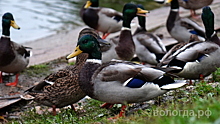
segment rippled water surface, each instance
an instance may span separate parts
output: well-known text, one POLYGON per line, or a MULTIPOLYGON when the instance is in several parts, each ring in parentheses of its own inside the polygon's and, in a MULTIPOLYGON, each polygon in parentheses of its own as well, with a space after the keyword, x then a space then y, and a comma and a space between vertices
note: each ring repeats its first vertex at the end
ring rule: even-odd
MULTIPOLYGON (((80 0, 0 0, 0 14, 1 18, 2 16, 5 12, 11 12, 14 16, 14 18, 16 22, 21 28, 22 29, 18 30, 11 28, 10 30, 11 32, 11 36, 12 40, 15 40, 20 43, 26 42, 54 33, 57 31, 68 30, 72 28, 83 24, 78 16, 79 14, 79 9, 82 5, 84 2, 80 2, 80 0)), ((0 24, 2 23, 0 20, 0 24)), ((0 28, 1 33, 1 29, 3 28, 0 28)))

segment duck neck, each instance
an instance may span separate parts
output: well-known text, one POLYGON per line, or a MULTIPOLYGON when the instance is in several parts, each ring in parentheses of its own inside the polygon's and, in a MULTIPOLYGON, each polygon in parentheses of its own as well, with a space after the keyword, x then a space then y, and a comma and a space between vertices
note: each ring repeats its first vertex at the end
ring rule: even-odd
POLYGON ((138 16, 139 25, 135 31, 133 35, 135 35, 141 32, 147 32, 146 28, 144 27, 146 27, 146 23, 144 22, 146 22, 146 18, 144 17, 138 16))
POLYGON ((99 51, 101 50, 96 49, 95 48, 89 57, 89 59, 96 59, 101 60, 102 56, 101 52, 99 51))
POLYGON ((123 22, 122 26, 125 28, 127 28, 131 29, 131 26, 130 25, 133 18, 134 17, 124 16, 123 17, 123 22))
POLYGON ((10 25, 9 27, 3 26, 2 27, 2 35, 8 37, 10 37, 10 25))
POLYGON ((139 25, 140 27, 139 28, 145 31, 147 31, 146 28, 146 18, 141 16, 138 16, 139 25))
POLYGON ((179 4, 177 0, 172 0, 171 4, 171 8, 166 24, 167 30, 170 32, 174 26, 175 21, 179 18, 179 4))
POLYGON ((214 28, 214 14, 213 17, 210 17, 206 19, 203 21, 205 29, 206 38, 210 39, 215 33, 214 28))
POLYGON ((89 57, 89 54, 85 53, 83 53, 79 54, 76 58, 76 64, 74 64, 79 66, 80 65, 84 65, 86 61, 89 57))

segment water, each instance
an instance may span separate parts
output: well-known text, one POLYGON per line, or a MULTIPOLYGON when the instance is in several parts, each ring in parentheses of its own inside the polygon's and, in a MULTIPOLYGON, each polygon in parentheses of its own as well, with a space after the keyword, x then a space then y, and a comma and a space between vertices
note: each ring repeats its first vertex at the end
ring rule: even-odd
MULTIPOLYGON (((53 34, 59 31, 66 31, 71 29, 77 26, 82 25, 84 24, 79 16, 79 12, 80 8, 83 4, 86 1, 80 2, 80 0, 46 0, 48 1, 42 0, 0 0, 0 14, 1 18, 2 16, 5 12, 11 12, 13 15, 16 22, 21 28, 22 29, 18 30, 12 28, 10 29, 11 33, 11 39, 19 43, 23 43, 26 42, 52 34, 53 34)), ((0 32, 2 32, 2 28, 0 28, 0 32)), ((2 22, 0 20, 0 26, 2 22)))
MULTIPOLYGON (((73 29, 73 28, 84 24, 79 16, 79 12, 81 7, 87 0, 0 0, 0 18, 6 12, 11 12, 14 16, 16 22, 22 29, 18 30, 11 28, 11 39, 19 43, 22 43, 35 40, 35 39, 50 35, 60 31, 67 31, 73 29)), ((100 6, 113 8, 118 11, 122 11, 123 5, 126 3, 130 2, 130 0, 100 0, 100 6)), ((151 0, 134 0, 133 3, 137 3, 142 4, 149 10, 158 7, 158 4, 151 0)), ((0 20, 0 25, 2 23, 0 20)), ((1 32, 2 27, 0 31, 1 32)))

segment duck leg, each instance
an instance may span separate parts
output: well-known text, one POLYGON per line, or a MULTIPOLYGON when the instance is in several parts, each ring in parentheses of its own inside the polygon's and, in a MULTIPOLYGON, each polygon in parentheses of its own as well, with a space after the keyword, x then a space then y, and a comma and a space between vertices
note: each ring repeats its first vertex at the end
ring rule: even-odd
POLYGON ((56 116, 56 107, 57 106, 53 105, 52 104, 53 116, 56 116))
POLYGON ((103 104, 99 107, 109 109, 113 107, 114 104, 110 103, 105 103, 103 104))
POLYGON ((200 77, 200 81, 204 82, 204 76, 205 75, 201 74, 198 76, 200 77))
POLYGON ((76 110, 74 106, 72 105, 74 104, 69 105, 71 106, 72 110, 76 113, 76 110))
POLYGON ((199 17, 196 13, 195 10, 190 10, 191 14, 191 17, 195 19, 199 19, 199 17))
POLYGON ((111 33, 104 33, 102 37, 102 39, 106 39, 106 37, 111 33))
POLYGON ((4 83, 3 82, 2 72, 0 70, 0 83, 4 83))
POLYGON ((121 117, 124 117, 125 115, 125 113, 126 105, 122 105, 120 113, 116 116, 111 118, 109 118, 109 120, 113 119, 117 119, 121 117))
POLYGON ((14 82, 12 82, 6 83, 6 86, 16 86, 18 82, 18 78, 19 74, 16 74, 16 77, 14 82))

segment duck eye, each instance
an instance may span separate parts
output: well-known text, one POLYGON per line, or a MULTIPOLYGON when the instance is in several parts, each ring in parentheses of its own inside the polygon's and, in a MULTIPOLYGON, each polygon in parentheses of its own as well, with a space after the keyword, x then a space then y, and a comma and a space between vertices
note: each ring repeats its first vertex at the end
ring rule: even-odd
POLYGON ((88 43, 88 40, 83 40, 84 45, 86 43, 88 43))

